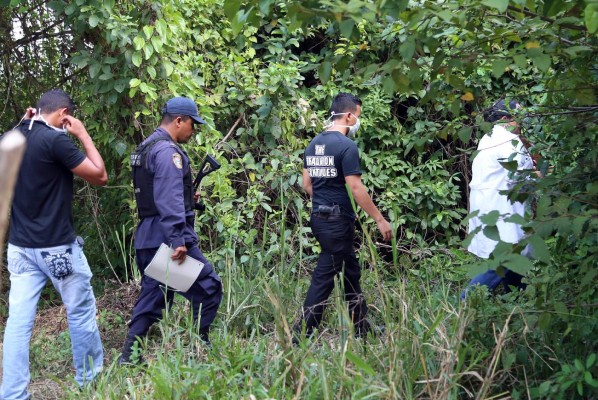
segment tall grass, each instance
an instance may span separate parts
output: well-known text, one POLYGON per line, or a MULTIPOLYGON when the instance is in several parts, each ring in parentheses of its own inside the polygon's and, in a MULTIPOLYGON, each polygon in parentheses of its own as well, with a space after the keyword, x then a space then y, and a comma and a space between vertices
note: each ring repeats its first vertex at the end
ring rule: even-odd
MULTIPOLYGON (((314 258, 298 260, 289 247, 288 253, 272 258, 258 269, 241 265, 234 255, 225 258, 218 269, 225 285, 225 297, 212 332, 212 348, 204 348, 190 317, 190 310, 183 298, 178 298, 175 305, 145 342, 146 366, 127 368, 115 366, 116 352, 111 363, 93 385, 84 389, 85 397, 101 399, 194 399, 198 398, 315 399, 367 398, 412 399, 490 398, 504 393, 495 387, 496 380, 503 379, 504 372, 496 368, 508 327, 508 322, 487 335, 496 335, 496 346, 481 351, 465 340, 466 329, 472 322, 474 311, 459 301, 455 284, 446 278, 454 258, 447 254, 441 254, 422 261, 417 275, 377 260, 374 265, 363 272, 363 288, 370 307, 369 319, 376 325, 385 325, 385 332, 377 337, 371 335, 365 340, 355 338, 340 288, 336 287, 330 299, 326 315, 316 338, 303 340, 297 347, 292 344, 290 327, 297 316, 310 279, 307 275, 294 272, 288 266, 296 262, 302 271, 313 268, 314 258)), ((79 398, 82 393, 66 388, 66 397, 79 398)))
MULTIPOLYGON (((376 326, 385 326, 385 332, 362 339, 355 338, 341 288, 336 285, 318 334, 293 346, 291 327, 297 319, 309 282, 309 271, 315 267, 316 255, 305 242, 305 228, 287 226, 284 210, 266 217, 260 232, 261 240, 247 248, 240 235, 230 234, 223 249, 215 249, 211 254, 224 285, 224 298, 212 330, 212 348, 205 348, 192 321, 190 308, 184 299, 177 297, 174 306, 146 338, 143 348, 147 365, 121 368, 116 364, 119 348, 108 348, 109 363, 94 383, 81 391, 70 383, 64 385, 64 398, 126 399, 349 399, 490 399, 527 398, 546 376, 541 368, 553 368, 541 335, 531 337, 531 326, 516 294, 489 299, 483 290, 473 291, 466 302, 459 301, 459 294, 466 278, 461 266, 471 260, 460 249, 410 247, 410 254, 393 253, 390 261, 384 261, 378 255, 374 227, 365 224, 361 238, 362 287, 369 306, 368 318, 376 326), (540 361, 527 362, 530 357, 540 361)), ((123 336, 126 326, 112 328, 115 335, 123 336)), ((392 246, 406 248, 406 242, 392 246)))

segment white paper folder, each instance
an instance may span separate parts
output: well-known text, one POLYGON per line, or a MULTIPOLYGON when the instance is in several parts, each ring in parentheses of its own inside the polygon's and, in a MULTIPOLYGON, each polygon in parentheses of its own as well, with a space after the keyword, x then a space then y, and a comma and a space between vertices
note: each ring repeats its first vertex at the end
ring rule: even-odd
POLYGON ((187 256, 181 265, 178 260, 172 260, 171 256, 174 251, 163 242, 144 272, 148 276, 166 285, 170 288, 178 290, 186 293, 199 275, 204 266, 202 262, 191 257, 187 256))

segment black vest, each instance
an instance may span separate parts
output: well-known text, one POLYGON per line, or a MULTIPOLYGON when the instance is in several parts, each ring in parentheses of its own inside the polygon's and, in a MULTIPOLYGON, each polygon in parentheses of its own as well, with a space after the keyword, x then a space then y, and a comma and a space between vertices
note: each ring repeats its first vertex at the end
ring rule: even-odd
MULTIPOLYGON (((136 151, 131 154, 131 163, 135 196, 137 204, 139 218, 145 218, 159 215, 154 198, 154 176, 147 167, 146 156, 150 149, 158 142, 164 140, 173 142, 169 137, 159 137, 137 147, 136 151)), ((186 170, 183 176, 185 212, 194 210, 194 196, 191 169, 188 161, 186 170)), ((189 159, 181 148, 176 146, 178 151, 182 152, 187 161, 189 159)))

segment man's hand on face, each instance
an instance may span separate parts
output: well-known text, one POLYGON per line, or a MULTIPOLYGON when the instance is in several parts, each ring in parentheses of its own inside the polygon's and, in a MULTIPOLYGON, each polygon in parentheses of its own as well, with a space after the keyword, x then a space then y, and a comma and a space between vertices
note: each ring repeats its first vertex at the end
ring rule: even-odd
POLYGON ((81 121, 74 117, 69 115, 62 116, 61 122, 65 129, 71 134, 79 139, 81 139, 87 135, 89 135, 81 121))

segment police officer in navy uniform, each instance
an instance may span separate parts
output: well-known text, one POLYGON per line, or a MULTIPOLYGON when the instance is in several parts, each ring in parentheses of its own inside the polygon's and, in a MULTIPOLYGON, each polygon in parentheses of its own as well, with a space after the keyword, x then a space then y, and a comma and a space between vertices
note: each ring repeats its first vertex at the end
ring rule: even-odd
POLYGON ((143 273, 162 243, 166 244, 173 249, 172 260, 182 263, 187 255, 202 262, 204 267, 195 282, 186 293, 180 293, 192 303, 194 321, 199 322, 199 332, 202 339, 209 344, 208 333, 222 299, 222 288, 221 281, 210 263, 198 248, 198 237, 194 230, 194 204, 198 197, 193 191, 193 180, 189 159, 179 144, 188 142, 194 133, 194 129, 205 122, 198 114, 197 106, 190 98, 176 97, 169 100, 162 111, 162 120, 159 128, 142 143, 131 157, 135 193, 140 221, 135 234, 135 247, 138 267, 142 273, 141 292, 134 307, 127 337, 125 341, 120 362, 125 363, 137 360, 131 360, 132 349, 137 339, 145 336, 152 324, 161 319, 163 310, 172 304, 174 292, 143 273))
POLYGON ((361 100, 355 96, 347 93, 340 93, 334 99, 330 110, 331 114, 330 123, 326 130, 313 139, 304 153, 303 186, 305 190, 312 198, 312 212, 310 222, 312 232, 320 244, 321 251, 302 310, 302 318, 295 326, 295 331, 300 332, 305 324, 306 334, 310 336, 321 321, 327 300, 334 287, 334 277, 343 271, 343 284, 345 296, 357 336, 364 336, 371 328, 366 318, 367 307, 360 285, 360 268, 353 246, 355 215, 347 189, 350 189, 356 203, 376 221, 379 230, 386 241, 392 238, 391 226, 374 204, 361 181, 360 161, 357 146, 349 137, 353 137, 360 126, 361 100))

